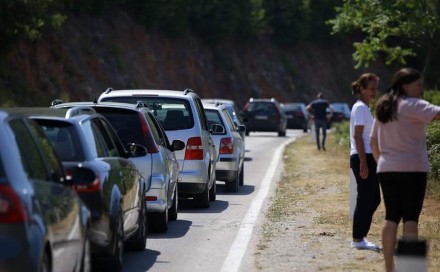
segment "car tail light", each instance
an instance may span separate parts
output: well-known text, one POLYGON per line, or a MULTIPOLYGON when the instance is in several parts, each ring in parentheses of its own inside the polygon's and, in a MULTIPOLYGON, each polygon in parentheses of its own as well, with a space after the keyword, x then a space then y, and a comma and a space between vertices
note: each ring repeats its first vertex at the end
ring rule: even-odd
POLYGON ((145 200, 148 201, 157 201, 157 197, 155 196, 145 196, 145 200))
POLYGON ((188 139, 186 149, 185 156, 185 160, 203 160, 203 148, 202 141, 201 137, 193 137, 188 139))
POLYGON ((220 154, 232 154, 233 152, 233 139, 230 137, 226 137, 228 138, 222 138, 220 142, 220 146, 219 151, 220 154))
POLYGON ((143 136, 146 144, 147 149, 149 153, 158 153, 159 151, 158 147, 157 146, 153 140, 153 136, 151 133, 150 127, 144 117, 142 112, 139 112, 139 116, 141 124, 143 136), (150 137, 147 136, 149 135, 150 137))
POLYGON ((305 116, 304 115, 302 112, 298 112, 297 111, 296 116, 301 118, 305 116))
POLYGON ((73 184, 72 187, 76 192, 80 193, 84 193, 97 192, 101 191, 101 182, 98 175, 97 174, 93 182, 89 184, 73 184))
POLYGON ((23 222, 27 220, 27 215, 26 210, 24 206, 16 192, 8 185, 0 185, 0 223, 19 223, 23 222))

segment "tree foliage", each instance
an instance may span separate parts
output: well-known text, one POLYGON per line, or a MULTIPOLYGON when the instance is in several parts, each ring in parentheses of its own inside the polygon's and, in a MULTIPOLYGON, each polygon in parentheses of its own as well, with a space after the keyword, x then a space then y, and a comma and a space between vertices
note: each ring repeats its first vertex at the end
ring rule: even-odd
POLYGON ((387 64, 397 63, 398 64, 407 64, 407 61, 418 54, 423 54, 424 61, 422 69, 426 72, 430 67, 434 51, 439 47, 438 41, 440 24, 439 17, 440 1, 436 0, 395 0, 391 1, 373 0, 343 0, 343 5, 336 9, 337 13, 336 17, 328 21, 332 28, 333 33, 360 31, 362 35, 362 41, 354 43, 355 52, 353 58, 357 63, 357 67, 363 66, 367 67, 372 62, 383 56, 387 64))

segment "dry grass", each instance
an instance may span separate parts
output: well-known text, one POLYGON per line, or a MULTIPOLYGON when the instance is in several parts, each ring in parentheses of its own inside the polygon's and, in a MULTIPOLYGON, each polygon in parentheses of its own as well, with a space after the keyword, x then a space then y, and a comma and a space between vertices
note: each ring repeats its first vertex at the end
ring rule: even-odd
MULTIPOLYGON (((256 259, 256 267, 261 271, 383 271, 383 258, 381 253, 370 251, 354 250, 350 248, 352 225, 349 216, 349 160, 348 148, 339 146, 331 133, 328 137, 328 148, 326 152, 318 152, 309 137, 304 137, 288 146, 284 154, 285 172, 278 184, 278 188, 266 215, 266 221, 263 225, 261 239, 257 246, 256 259)), ((432 198, 427 197, 421 217, 420 228, 420 235, 426 237, 429 243, 428 261, 429 271, 440 271, 440 227, 438 215, 440 203, 432 198)), ((382 203, 374 216, 373 223, 368 237, 370 241, 380 244, 381 240, 380 234, 384 216, 384 208, 382 203)))

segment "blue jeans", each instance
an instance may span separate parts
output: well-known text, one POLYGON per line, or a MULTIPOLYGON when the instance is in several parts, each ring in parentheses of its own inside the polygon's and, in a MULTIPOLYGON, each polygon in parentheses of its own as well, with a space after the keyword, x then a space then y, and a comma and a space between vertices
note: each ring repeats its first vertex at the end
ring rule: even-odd
POLYGON ((325 147, 326 134, 327 126, 327 121, 325 120, 316 119, 314 120, 315 124, 315 129, 317 148, 320 149, 321 149, 321 145, 323 147, 325 147), (320 130, 322 130, 322 136, 323 134, 322 142, 321 144, 320 140, 320 130))

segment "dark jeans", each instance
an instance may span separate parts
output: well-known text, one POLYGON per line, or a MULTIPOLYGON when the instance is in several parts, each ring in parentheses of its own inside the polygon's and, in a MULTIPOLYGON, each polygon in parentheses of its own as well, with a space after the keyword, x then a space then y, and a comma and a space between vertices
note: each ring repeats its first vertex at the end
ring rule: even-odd
POLYGON ((372 218, 374 213, 381 202, 379 181, 376 172, 376 163, 372 154, 366 154, 368 168, 369 170, 369 174, 367 179, 362 179, 360 176, 360 162, 358 154, 350 155, 350 167, 353 171, 357 185, 357 200, 353 218, 353 232, 352 234, 354 239, 362 239, 367 236, 372 222, 372 218))
POLYGON ((325 147, 326 134, 327 126, 327 122, 328 121, 324 120, 315 119, 314 122, 315 122, 315 126, 316 142, 318 149, 321 149, 321 145, 323 147, 325 147), (322 136, 323 134, 322 142, 320 142, 320 130, 322 130, 322 136))

